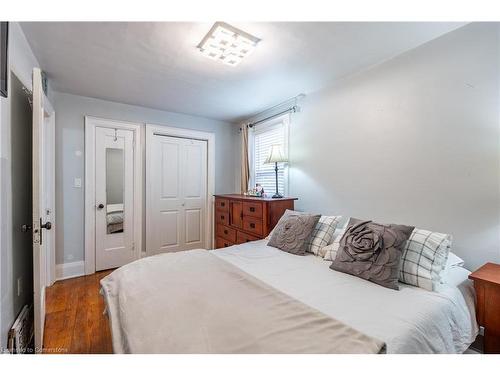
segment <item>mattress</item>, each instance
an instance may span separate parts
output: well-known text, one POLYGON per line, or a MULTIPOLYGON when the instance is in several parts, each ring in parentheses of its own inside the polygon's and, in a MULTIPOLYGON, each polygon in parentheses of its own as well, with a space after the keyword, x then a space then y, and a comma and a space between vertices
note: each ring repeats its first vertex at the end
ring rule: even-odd
POLYGON ((475 296, 472 282, 467 278, 470 272, 463 267, 453 267, 446 271, 444 283, 437 292, 433 292, 400 283, 400 291, 388 289, 359 278, 329 269, 330 263, 314 255, 300 256, 293 255, 268 246, 266 240, 261 240, 212 251, 214 255, 232 264, 282 292, 372 337, 380 339, 386 343, 388 353, 463 353, 475 339, 478 333, 474 306, 475 296))

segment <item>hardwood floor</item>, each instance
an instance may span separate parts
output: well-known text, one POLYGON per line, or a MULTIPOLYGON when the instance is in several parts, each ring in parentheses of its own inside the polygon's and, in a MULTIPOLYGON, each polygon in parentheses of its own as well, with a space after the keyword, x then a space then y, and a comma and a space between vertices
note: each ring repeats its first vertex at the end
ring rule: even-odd
POLYGON ((44 337, 44 353, 52 353, 59 354, 68 353, 77 354, 90 353, 94 354, 105 353, 112 353, 111 335, 107 318, 103 313, 105 307, 103 298, 99 293, 100 288, 99 281, 113 270, 108 270, 85 276, 56 282, 53 286, 46 289, 46 315, 44 337))

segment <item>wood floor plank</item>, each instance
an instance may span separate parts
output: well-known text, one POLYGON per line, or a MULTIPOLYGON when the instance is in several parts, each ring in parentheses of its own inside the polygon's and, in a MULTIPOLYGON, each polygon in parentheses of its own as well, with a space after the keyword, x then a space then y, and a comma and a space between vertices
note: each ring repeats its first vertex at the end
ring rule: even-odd
POLYGON ((72 320, 74 319, 72 310, 65 310, 56 312, 46 315, 44 338, 44 353, 53 354, 68 352, 71 342, 71 337, 65 328, 69 326, 73 325, 72 320))
POLYGON ((112 353, 111 336, 107 316, 103 314, 105 305, 102 297, 99 293, 101 279, 113 271, 107 270, 90 275, 57 282, 46 290, 46 316, 44 336, 44 353, 98 354, 103 353, 112 353))

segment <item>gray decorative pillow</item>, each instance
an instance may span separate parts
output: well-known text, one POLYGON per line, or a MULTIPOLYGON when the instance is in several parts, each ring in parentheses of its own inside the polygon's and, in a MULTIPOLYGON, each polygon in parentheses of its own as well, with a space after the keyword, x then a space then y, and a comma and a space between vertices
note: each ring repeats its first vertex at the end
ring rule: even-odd
POLYGON ((271 235, 268 245, 293 254, 300 255, 305 255, 308 247, 308 241, 321 215, 316 215, 289 210, 286 210, 285 212, 278 222, 271 235))
POLYGON ((384 225, 362 220, 351 218, 344 234, 340 242, 340 246, 335 259, 330 267, 334 270, 354 275, 391 289, 399 290, 398 280, 401 262, 402 252, 406 242, 413 231, 414 227, 392 224, 384 225))

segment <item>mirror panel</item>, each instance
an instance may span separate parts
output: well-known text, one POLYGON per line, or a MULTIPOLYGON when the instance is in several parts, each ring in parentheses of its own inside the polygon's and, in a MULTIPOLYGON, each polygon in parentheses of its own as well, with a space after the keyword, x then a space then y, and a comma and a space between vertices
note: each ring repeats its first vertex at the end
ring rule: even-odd
POLYGON ((122 233, 124 228, 124 150, 117 148, 106 148, 106 212, 107 234, 122 233))

